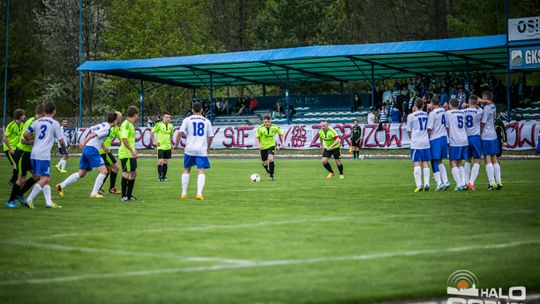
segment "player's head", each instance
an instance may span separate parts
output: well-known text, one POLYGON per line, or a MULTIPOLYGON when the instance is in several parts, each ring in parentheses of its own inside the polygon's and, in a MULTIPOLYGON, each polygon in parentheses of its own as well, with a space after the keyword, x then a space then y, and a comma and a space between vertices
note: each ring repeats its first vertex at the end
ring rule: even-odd
POLYGON ((320 124, 321 129, 326 132, 328 129, 328 122, 326 120, 322 120, 320 124))
POLYGON ((61 125, 65 127, 68 125, 68 119, 62 119, 61 121, 61 125))
POLYGON ((424 106, 424 99, 420 98, 416 98, 414 102, 414 104, 416 111, 422 111, 424 106))
POLYGON ((194 114, 198 114, 199 116, 202 112, 203 107, 201 103, 199 102, 194 102, 192 105, 192 113, 194 114))
POLYGON ((115 125, 118 121, 117 120, 117 112, 109 112, 106 117, 107 122, 111 125, 115 125))
POLYGON ((120 125, 122 121, 122 113, 118 111, 115 111, 115 112, 117 115, 117 120, 115 124, 118 125, 120 125))
POLYGON ((54 116, 56 112, 56 108, 55 104, 51 103, 47 103, 46 105, 45 103, 44 109, 45 115, 50 116, 54 116))
POLYGON ((263 119, 264 125, 265 127, 269 128, 271 125, 271 117, 267 115, 266 116, 265 115, 263 119))
POLYGON ((15 120, 20 121, 24 120, 25 118, 25 111, 22 109, 16 109, 13 116, 15 120))
POLYGON ((449 102, 451 109, 457 109, 459 106, 459 100, 456 98, 451 98, 449 102))
POLYGON ((434 108, 436 108, 440 106, 440 100, 438 95, 435 95, 431 100, 431 106, 434 108))
POLYGON ((490 91, 487 90, 482 93, 482 99, 490 102, 493 100, 493 95, 491 91, 490 91))
POLYGON ((354 126, 358 126, 359 122, 356 118, 353 122, 354 126))
POLYGON ((43 116, 45 112, 45 105, 43 104, 38 104, 36 107, 35 114, 36 118, 39 118, 43 116))
POLYGON ((469 98, 469 103, 471 107, 477 107, 478 105, 478 96, 474 95, 471 95, 469 98))
POLYGON ((132 105, 133 106, 129 106, 127 112, 127 117, 133 122, 137 120, 138 118, 139 111, 137 107, 132 105))
POLYGON ((170 113, 166 111, 164 113, 163 111, 162 121, 165 123, 170 123, 171 119, 170 113))

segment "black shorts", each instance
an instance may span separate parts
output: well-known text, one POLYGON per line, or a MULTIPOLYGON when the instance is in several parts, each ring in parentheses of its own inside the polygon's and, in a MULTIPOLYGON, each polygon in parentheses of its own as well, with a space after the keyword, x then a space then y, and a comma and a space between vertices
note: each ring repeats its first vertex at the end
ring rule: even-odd
POLYGON ((137 168, 137 159, 135 158, 123 158, 125 159, 120 159, 123 172, 135 172, 137 168))
POLYGON ((14 160, 16 161, 18 174, 20 176, 26 176, 27 172, 32 171, 32 164, 30 158, 30 156, 31 152, 27 152, 17 149, 16 151, 14 160))
POLYGON ((100 154, 105 163, 106 166, 112 166, 117 163, 117 161, 112 152, 110 152, 106 153, 100 154))
POLYGON ((269 148, 260 150, 261 160, 264 161, 268 160, 268 155, 273 155, 275 154, 274 149, 275 151, 275 146, 269 148))
POLYGON ((8 151, 10 150, 5 150, 7 151, 4 151, 9 161, 12 166, 16 163, 15 159, 15 155, 13 153, 13 155, 8 151))
POLYGON ((351 138, 351 145, 354 147, 359 147, 360 145, 360 138, 351 138))
POLYGON ((334 159, 340 159, 341 155, 341 153, 340 148, 335 148, 331 150, 324 149, 323 152, 322 157, 327 158, 331 158, 333 155, 334 159))
POLYGON ((170 159, 171 157, 171 149, 166 150, 162 150, 158 149, 158 159, 170 159))

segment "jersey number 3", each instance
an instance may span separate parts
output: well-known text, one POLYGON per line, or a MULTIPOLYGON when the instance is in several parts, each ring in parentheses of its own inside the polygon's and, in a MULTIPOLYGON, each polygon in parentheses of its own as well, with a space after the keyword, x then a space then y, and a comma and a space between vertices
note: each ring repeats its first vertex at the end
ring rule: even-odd
POLYGON ((47 128, 47 125, 41 125, 40 130, 40 136, 39 134, 38 139, 43 139, 45 137, 47 128))
POLYGON ((193 136, 204 136, 204 130, 205 124, 202 122, 196 123, 198 122, 193 122, 193 136))

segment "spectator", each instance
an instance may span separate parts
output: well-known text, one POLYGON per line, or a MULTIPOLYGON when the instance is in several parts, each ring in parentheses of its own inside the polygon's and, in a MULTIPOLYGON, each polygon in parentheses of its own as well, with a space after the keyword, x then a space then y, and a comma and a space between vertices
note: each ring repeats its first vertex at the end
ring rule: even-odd
POLYGON ((283 107, 281 102, 277 101, 274 107, 274 110, 272 114, 272 118, 273 118, 284 115, 285 113, 285 111, 283 107))
POLYGON ((379 118, 379 122, 382 123, 388 123, 388 112, 387 103, 383 102, 383 105, 381 106, 379 118))
POLYGON ((231 113, 231 108, 230 99, 228 98, 223 102, 222 107, 222 112, 227 115, 230 115, 231 113))
POLYGON ((358 94, 354 94, 354 98, 353 105, 351 112, 357 112, 361 105, 361 102, 358 94))
POLYGON ((378 123, 376 121, 376 116, 373 108, 370 108, 367 117, 367 124, 369 125, 378 123))
POLYGON ((237 102, 237 110, 238 108, 237 114, 240 115, 244 114, 244 113, 246 109, 246 103, 244 102, 245 98, 241 97, 238 97, 237 102))
POLYGON ((394 123, 400 123, 401 114, 399 109, 395 106, 391 108, 391 122, 394 123))
POLYGON ((249 111, 251 115, 257 108, 258 110, 258 102, 256 98, 252 96, 249 102, 249 111))
POLYGON ((296 111, 293 106, 294 105, 290 105, 289 108, 288 115, 287 113, 287 118, 288 120, 292 120, 294 115, 296 114, 296 111))

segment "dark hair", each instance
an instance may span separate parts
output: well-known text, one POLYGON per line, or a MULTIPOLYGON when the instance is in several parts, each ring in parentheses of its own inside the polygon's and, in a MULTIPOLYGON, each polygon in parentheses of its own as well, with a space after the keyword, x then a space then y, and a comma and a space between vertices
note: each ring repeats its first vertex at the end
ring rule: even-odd
POLYGON ((440 100, 438 96, 439 95, 436 95, 431 99, 431 103, 436 106, 439 106, 440 104, 440 100))
POLYGON ((491 101, 493 100, 493 95, 491 91, 486 90, 486 92, 485 90, 482 94, 482 97, 491 101))
POLYGON ((166 111, 165 110, 162 114, 162 116, 166 115, 170 115, 170 113, 166 111))
POLYGON ((478 102, 478 96, 475 95, 471 95, 469 98, 470 101, 476 105, 478 102))
POLYGON ((36 107, 36 111, 35 109, 36 115, 42 115, 44 113, 45 109, 45 108, 44 104, 38 104, 36 107))
POLYGON ((263 120, 271 120, 271 117, 269 115, 265 115, 267 116, 264 116, 263 120))
POLYGON ((61 122, 66 121, 66 122, 70 121, 66 118, 63 118, 62 120, 61 118, 61 122))
POLYGON ((192 110, 196 113, 201 113, 202 109, 202 104, 199 102, 194 102, 192 105, 192 110))
POLYGON ((452 107, 458 107, 459 105, 459 100, 456 98, 451 98, 449 102, 452 107))
POLYGON ((21 117, 25 115, 25 111, 22 109, 16 109, 14 112, 14 118, 15 120, 19 120, 21 117))
POLYGON ((416 98, 414 103, 416 107, 418 110, 422 110, 424 105, 424 100, 421 98, 416 98))
POLYGON ((45 103, 44 109, 45 113, 50 115, 54 113, 56 109, 56 106, 52 103, 47 103, 46 105, 45 103))
POLYGON ((129 106, 127 111, 127 115, 128 117, 132 117, 139 113, 139 111, 136 106, 132 106, 134 105, 130 106, 129 106))
POLYGON ((358 119, 354 119, 353 122, 359 122, 359 120, 358 119))
POLYGON ((109 112, 106 117, 108 123, 113 123, 117 118, 117 113, 115 112, 109 112))

